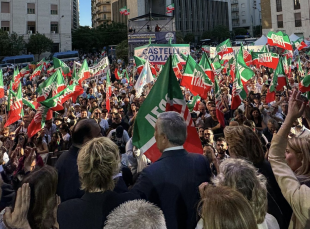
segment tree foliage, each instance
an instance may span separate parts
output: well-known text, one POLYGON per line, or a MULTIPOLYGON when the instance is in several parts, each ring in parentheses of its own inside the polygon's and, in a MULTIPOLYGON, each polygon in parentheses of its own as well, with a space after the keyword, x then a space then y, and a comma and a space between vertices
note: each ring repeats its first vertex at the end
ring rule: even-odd
POLYGON ((201 39, 211 39, 212 37, 212 31, 204 31, 202 34, 201 39))
POLYGON ((192 33, 187 33, 184 38, 184 42, 187 43, 194 42, 195 38, 194 34, 192 33))
POLYGON ((90 52, 94 49, 101 50, 106 46, 111 45, 116 45, 127 39, 127 26, 121 23, 109 22, 99 26, 95 28, 90 28, 86 26, 81 26, 77 29, 72 32, 72 37, 73 49, 76 49, 86 53, 86 52, 90 52))
POLYGON ((262 35, 262 26, 260 25, 256 26, 254 26, 253 30, 254 30, 253 32, 254 34, 253 33, 254 37, 261 37, 262 35))
POLYGON ((176 44, 184 44, 184 41, 183 36, 181 32, 176 32, 176 44))
POLYGON ((44 34, 37 33, 30 36, 29 41, 27 44, 27 47, 28 51, 34 54, 38 54, 39 56, 38 58, 40 59, 40 55, 44 52, 51 51, 53 45, 53 41, 45 36, 44 34))
POLYGON ((126 40, 128 39, 124 40, 116 46, 116 54, 117 58, 123 59, 126 62, 124 63, 128 63, 128 40, 126 40))
POLYGON ((212 38, 219 42, 223 41, 229 38, 230 38, 230 34, 229 30, 226 26, 222 25, 217 25, 212 31, 212 38))
POLYGON ((16 35, 18 34, 14 32, 9 35, 6 31, 4 31, 0 30, 0 55, 3 56, 12 56, 20 54, 20 53, 25 47, 25 41, 24 41, 22 36, 16 35))

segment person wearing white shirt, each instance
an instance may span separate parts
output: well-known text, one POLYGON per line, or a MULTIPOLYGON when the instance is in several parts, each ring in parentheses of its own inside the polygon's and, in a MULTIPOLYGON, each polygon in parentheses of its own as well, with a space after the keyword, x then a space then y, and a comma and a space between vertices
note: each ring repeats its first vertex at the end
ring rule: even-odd
POLYGON ((294 123, 295 127, 291 128, 293 129, 295 133, 295 137, 302 138, 309 138, 310 136, 310 130, 305 127, 302 123, 302 119, 301 117, 297 119, 294 123))

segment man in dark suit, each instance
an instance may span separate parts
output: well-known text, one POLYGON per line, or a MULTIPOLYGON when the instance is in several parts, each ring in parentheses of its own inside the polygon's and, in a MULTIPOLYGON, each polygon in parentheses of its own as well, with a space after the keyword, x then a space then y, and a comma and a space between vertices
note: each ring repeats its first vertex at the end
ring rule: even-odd
POLYGON ((206 158, 199 154, 189 153, 182 148, 187 136, 187 126, 183 118, 177 112, 167 112, 159 114, 155 127, 155 137, 157 146, 162 154, 161 158, 157 161, 143 170, 137 182, 131 191, 138 194, 143 198, 155 204, 161 208, 165 216, 166 224, 168 229, 190 229, 195 228, 198 219, 197 212, 197 205, 200 199, 199 194, 198 187, 201 183, 209 181, 211 174, 209 164, 206 158))

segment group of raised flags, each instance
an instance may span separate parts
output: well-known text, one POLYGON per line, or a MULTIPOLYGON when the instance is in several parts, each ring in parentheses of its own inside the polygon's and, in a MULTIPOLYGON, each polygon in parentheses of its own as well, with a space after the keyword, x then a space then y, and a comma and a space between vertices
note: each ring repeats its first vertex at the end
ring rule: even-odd
POLYGON ((167 13, 172 13, 173 11, 174 9, 175 11, 174 3, 171 4, 166 7, 167 12, 165 13, 169 14, 167 13))
POLYGON ((130 9, 127 9, 127 6, 123 6, 125 7, 120 8, 120 11, 119 9, 120 14, 126 15, 130 15, 130 9))

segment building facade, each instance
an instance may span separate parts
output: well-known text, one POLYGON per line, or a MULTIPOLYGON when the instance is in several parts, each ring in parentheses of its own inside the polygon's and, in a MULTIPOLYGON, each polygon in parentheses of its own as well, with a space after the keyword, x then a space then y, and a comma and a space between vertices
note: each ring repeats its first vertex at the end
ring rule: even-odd
POLYGON ((107 22, 111 21, 111 1, 103 0, 91 0, 91 4, 92 20, 92 27, 96 28, 97 27, 107 22))
POLYGON ((79 26, 79 0, 72 0, 72 29, 77 29, 79 26))
POLYGON ((232 27, 235 28, 243 28, 247 29, 252 36, 254 35, 253 32, 254 27, 257 26, 261 25, 261 0, 230 0, 231 7, 232 27))
POLYGON ((38 33, 42 34, 54 41, 53 52, 62 51, 68 51, 72 49, 71 24, 72 20, 71 13, 71 4, 68 4, 68 0, 0 0, 0 15, 1 29, 10 32, 15 32, 19 35, 23 36, 25 41, 27 42, 32 34, 38 33))
POLYGON ((308 38, 310 37, 310 8, 309 1, 301 0, 274 0, 272 1, 268 0, 264 0, 264 4, 262 6, 262 15, 271 15, 265 19, 263 17, 263 34, 267 35, 269 31, 276 31, 274 32, 282 31, 289 35, 294 33, 298 36, 308 38))

